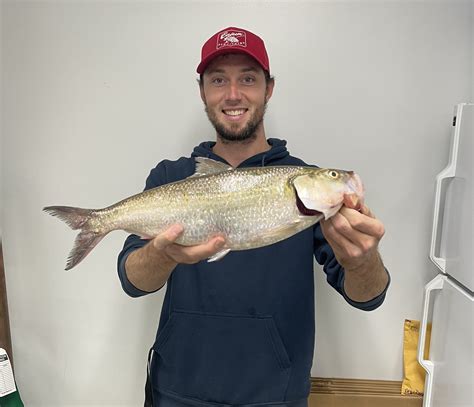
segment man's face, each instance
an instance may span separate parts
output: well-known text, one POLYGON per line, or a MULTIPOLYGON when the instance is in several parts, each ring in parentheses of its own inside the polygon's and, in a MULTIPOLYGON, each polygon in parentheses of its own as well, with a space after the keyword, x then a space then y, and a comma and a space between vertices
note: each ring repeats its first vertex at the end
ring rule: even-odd
POLYGON ((243 141, 256 138, 257 132, 261 130, 267 101, 271 96, 273 89, 273 81, 266 83, 264 71, 254 59, 244 54, 227 54, 222 56, 215 58, 207 68, 203 76, 203 84, 201 84, 201 96, 206 108, 206 112, 209 119, 224 142, 243 141))

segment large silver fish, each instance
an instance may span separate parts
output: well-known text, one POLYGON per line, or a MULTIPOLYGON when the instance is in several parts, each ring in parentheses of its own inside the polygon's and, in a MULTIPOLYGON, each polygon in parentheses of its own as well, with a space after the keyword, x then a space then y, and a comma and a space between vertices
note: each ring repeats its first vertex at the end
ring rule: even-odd
POLYGON ((223 163, 206 158, 196 158, 196 173, 187 179, 151 189, 125 199, 104 209, 86 209, 62 206, 44 207, 45 211, 63 220, 73 229, 81 229, 66 263, 67 271, 83 260, 105 235, 112 231, 121 229, 148 239, 152 238, 173 224, 183 224, 184 232, 176 242, 183 245, 193 245, 203 243, 216 234, 223 234, 226 238, 225 248, 207 261, 218 260, 232 250, 242 250, 266 246, 287 238, 313 225, 321 219, 333 216, 343 204, 357 209, 363 202, 363 187, 359 176, 351 171, 298 166, 276 166, 235 169, 223 163))

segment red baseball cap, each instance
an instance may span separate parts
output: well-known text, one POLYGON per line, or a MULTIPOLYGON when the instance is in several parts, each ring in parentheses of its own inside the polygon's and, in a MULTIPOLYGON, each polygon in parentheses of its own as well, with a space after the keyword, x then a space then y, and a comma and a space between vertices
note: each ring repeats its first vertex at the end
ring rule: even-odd
POLYGON ((206 41, 202 48, 201 55, 201 61, 197 68, 197 73, 202 74, 213 59, 218 56, 228 53, 244 53, 254 58, 262 67, 265 71, 270 72, 269 65, 269 61, 264 42, 260 37, 244 29, 233 27, 229 27, 215 34, 206 41))

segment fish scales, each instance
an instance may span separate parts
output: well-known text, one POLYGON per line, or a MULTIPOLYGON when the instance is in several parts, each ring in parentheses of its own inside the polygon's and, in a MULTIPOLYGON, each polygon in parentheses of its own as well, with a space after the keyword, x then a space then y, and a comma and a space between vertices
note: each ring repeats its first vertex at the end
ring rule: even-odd
POLYGON ((127 199, 104 210, 104 216, 109 210, 111 219, 119 217, 120 221, 113 222, 115 228, 123 229, 129 232, 144 236, 155 236, 174 223, 182 223, 185 227, 184 233, 177 243, 191 245, 206 241, 210 236, 220 233, 226 235, 227 245, 234 250, 253 248, 261 245, 262 239, 268 243, 280 240, 273 232, 285 224, 300 223, 303 228, 319 219, 302 217, 296 206, 293 188, 289 183, 289 178, 306 171, 300 167, 263 167, 255 169, 228 171, 207 176, 191 178, 178 182, 164 185, 127 199))
POLYGON ((196 174, 183 180, 153 188, 125 199, 104 209, 86 209, 64 206, 52 206, 44 208, 46 212, 63 220, 73 229, 80 230, 66 265, 66 271, 78 264, 100 241, 109 232, 120 229, 150 239, 159 234, 175 223, 183 225, 183 233, 176 242, 183 245, 193 245, 203 243, 217 234, 224 235, 226 243, 222 252, 208 260, 213 261, 223 257, 229 250, 243 250, 265 246, 287 238, 319 221, 323 216, 327 219, 335 214, 343 204, 356 208, 361 205, 363 198, 363 187, 359 177, 351 171, 298 166, 260 167, 233 169, 227 165, 208 158, 196 158, 196 174))

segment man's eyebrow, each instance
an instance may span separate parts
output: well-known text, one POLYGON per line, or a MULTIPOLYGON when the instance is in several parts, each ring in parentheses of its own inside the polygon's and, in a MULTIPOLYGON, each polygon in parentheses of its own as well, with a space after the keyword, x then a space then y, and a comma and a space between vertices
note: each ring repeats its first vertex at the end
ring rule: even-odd
POLYGON ((220 73, 224 73, 226 72, 222 69, 216 68, 212 68, 210 69, 205 73, 209 74, 220 73))
POLYGON ((240 71, 243 72, 258 72, 258 69, 255 67, 246 67, 248 68, 244 68, 240 71))

